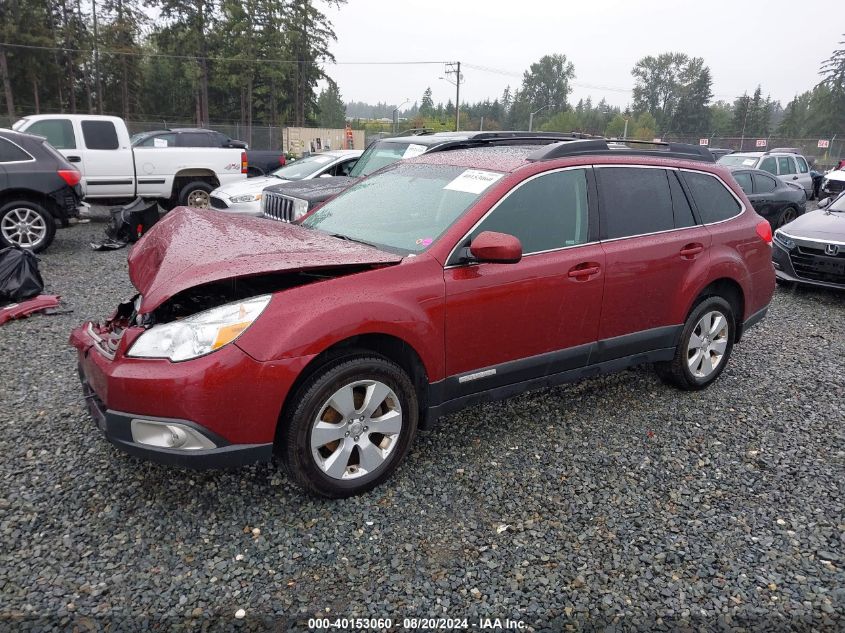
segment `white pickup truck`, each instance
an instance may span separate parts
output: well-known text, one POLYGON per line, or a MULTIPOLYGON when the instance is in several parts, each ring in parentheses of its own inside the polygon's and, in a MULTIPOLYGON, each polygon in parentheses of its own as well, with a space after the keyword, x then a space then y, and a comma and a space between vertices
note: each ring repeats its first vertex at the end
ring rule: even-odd
POLYGON ((247 168, 246 153, 239 148, 185 147, 132 147, 126 123, 119 117, 88 115, 52 114, 27 116, 13 124, 13 129, 44 137, 83 173, 83 191, 86 199, 120 199, 137 197, 156 198, 164 208, 170 208, 177 205, 209 207, 209 193, 217 188, 246 178, 247 168))

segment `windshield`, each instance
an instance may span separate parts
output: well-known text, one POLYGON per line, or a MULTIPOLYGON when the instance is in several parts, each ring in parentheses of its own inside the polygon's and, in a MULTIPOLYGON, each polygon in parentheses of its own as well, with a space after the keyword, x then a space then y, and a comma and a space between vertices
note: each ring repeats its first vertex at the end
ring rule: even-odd
POLYGON ((286 166, 271 172, 271 175, 281 179, 294 181, 301 180, 313 175, 337 159, 335 156, 331 156, 319 154, 297 160, 286 166))
POLYGON ((424 153, 428 147, 409 140, 408 142, 390 142, 378 141, 370 145, 361 156, 355 166, 350 172, 350 177, 364 177, 386 166, 405 158, 410 158, 424 153))
POLYGON ((840 194, 836 199, 827 206, 826 210, 838 212, 845 212, 845 194, 840 194))
POLYGON ((759 158, 734 154, 730 154, 721 157, 717 162, 722 165, 733 166, 753 167, 759 158))
POLYGON ((302 225, 407 255, 423 251, 475 202, 486 189, 504 174, 445 165, 415 164, 401 164, 386 172, 375 175, 355 185, 327 203, 302 221, 302 225))

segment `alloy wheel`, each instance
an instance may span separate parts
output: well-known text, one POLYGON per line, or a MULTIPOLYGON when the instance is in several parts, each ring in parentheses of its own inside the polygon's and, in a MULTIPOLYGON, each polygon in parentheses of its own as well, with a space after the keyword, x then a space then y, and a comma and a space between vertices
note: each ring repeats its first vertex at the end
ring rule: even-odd
POLYGON ((317 466, 328 477, 345 480, 358 478, 374 472, 384 464, 396 447, 403 428, 403 414, 399 399, 394 391, 382 382, 374 380, 362 380, 350 383, 340 388, 324 403, 312 425, 310 433, 311 452, 317 466))
POLYGON ((728 345, 729 329, 729 322, 725 315, 717 310, 713 310, 705 313, 698 321, 690 336, 687 348, 687 361, 689 369, 693 376, 700 379, 709 377, 722 363, 728 345))
POLYGON ((26 207, 19 207, 11 210, 5 214, 0 223, 0 229, 4 238, 10 243, 15 244, 23 248, 34 248, 46 239, 48 231, 47 224, 42 216, 34 210, 26 207))
POLYGON ((198 208, 206 209, 210 207, 210 194, 204 190, 196 189, 198 190, 191 191, 187 197, 188 206, 198 208))

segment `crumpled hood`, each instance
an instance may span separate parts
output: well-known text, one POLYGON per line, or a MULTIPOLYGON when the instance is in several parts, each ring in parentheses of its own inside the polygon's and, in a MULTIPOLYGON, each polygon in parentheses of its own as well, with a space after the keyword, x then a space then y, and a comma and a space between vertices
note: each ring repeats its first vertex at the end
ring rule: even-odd
POLYGON ((321 201, 333 196, 349 187, 360 179, 344 176, 326 177, 277 184, 269 189, 270 191, 310 201, 316 200, 321 201))
POLYGON ((335 238, 320 232, 291 224, 250 217, 235 217, 210 210, 185 207, 177 207, 156 224, 133 248, 128 258, 130 279, 143 297, 139 313, 148 313, 176 294, 190 288, 216 281, 272 273, 324 269, 342 266, 375 264, 396 264, 403 260, 401 256, 364 245, 335 238))
POLYGON ((841 182, 845 181, 845 170, 834 170, 824 175, 824 178, 835 181, 841 182))
POLYGON ((814 210, 802 215, 782 228, 783 232, 793 237, 824 241, 845 241, 845 212, 832 212, 828 214, 823 210, 814 210))
POLYGON ((279 184, 283 184, 291 181, 285 180, 270 176, 256 177, 239 181, 220 187, 213 192, 213 194, 222 194, 229 197, 258 193, 268 186, 279 184))

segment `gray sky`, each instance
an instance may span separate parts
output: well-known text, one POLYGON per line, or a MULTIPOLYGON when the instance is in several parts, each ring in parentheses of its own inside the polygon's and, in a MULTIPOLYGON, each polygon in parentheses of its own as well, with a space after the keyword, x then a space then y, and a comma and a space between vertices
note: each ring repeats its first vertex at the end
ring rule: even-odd
MULTIPOLYGON (((513 77, 466 67, 461 100, 471 102, 499 97, 507 84, 518 88, 523 71, 545 54, 562 53, 574 63, 576 76, 571 102, 591 94, 595 103, 603 97, 615 106, 629 104, 633 79, 629 71, 642 56, 675 50, 704 58, 712 73, 714 99, 731 100, 746 90, 751 93, 759 82, 764 92, 785 104, 795 95, 817 84, 819 63, 830 56, 845 29, 843 20, 825 19, 825 11, 836 4, 787 0, 675 0, 579 0, 527 0, 502 2, 493 0, 352 0, 339 9, 327 9, 338 38, 332 50, 338 62, 454 60, 513 73, 513 77)), ((435 103, 455 98, 455 87, 442 79, 442 64, 405 66, 329 65, 325 70, 338 83, 344 100, 397 103, 419 100, 426 86, 431 86, 435 103)))

